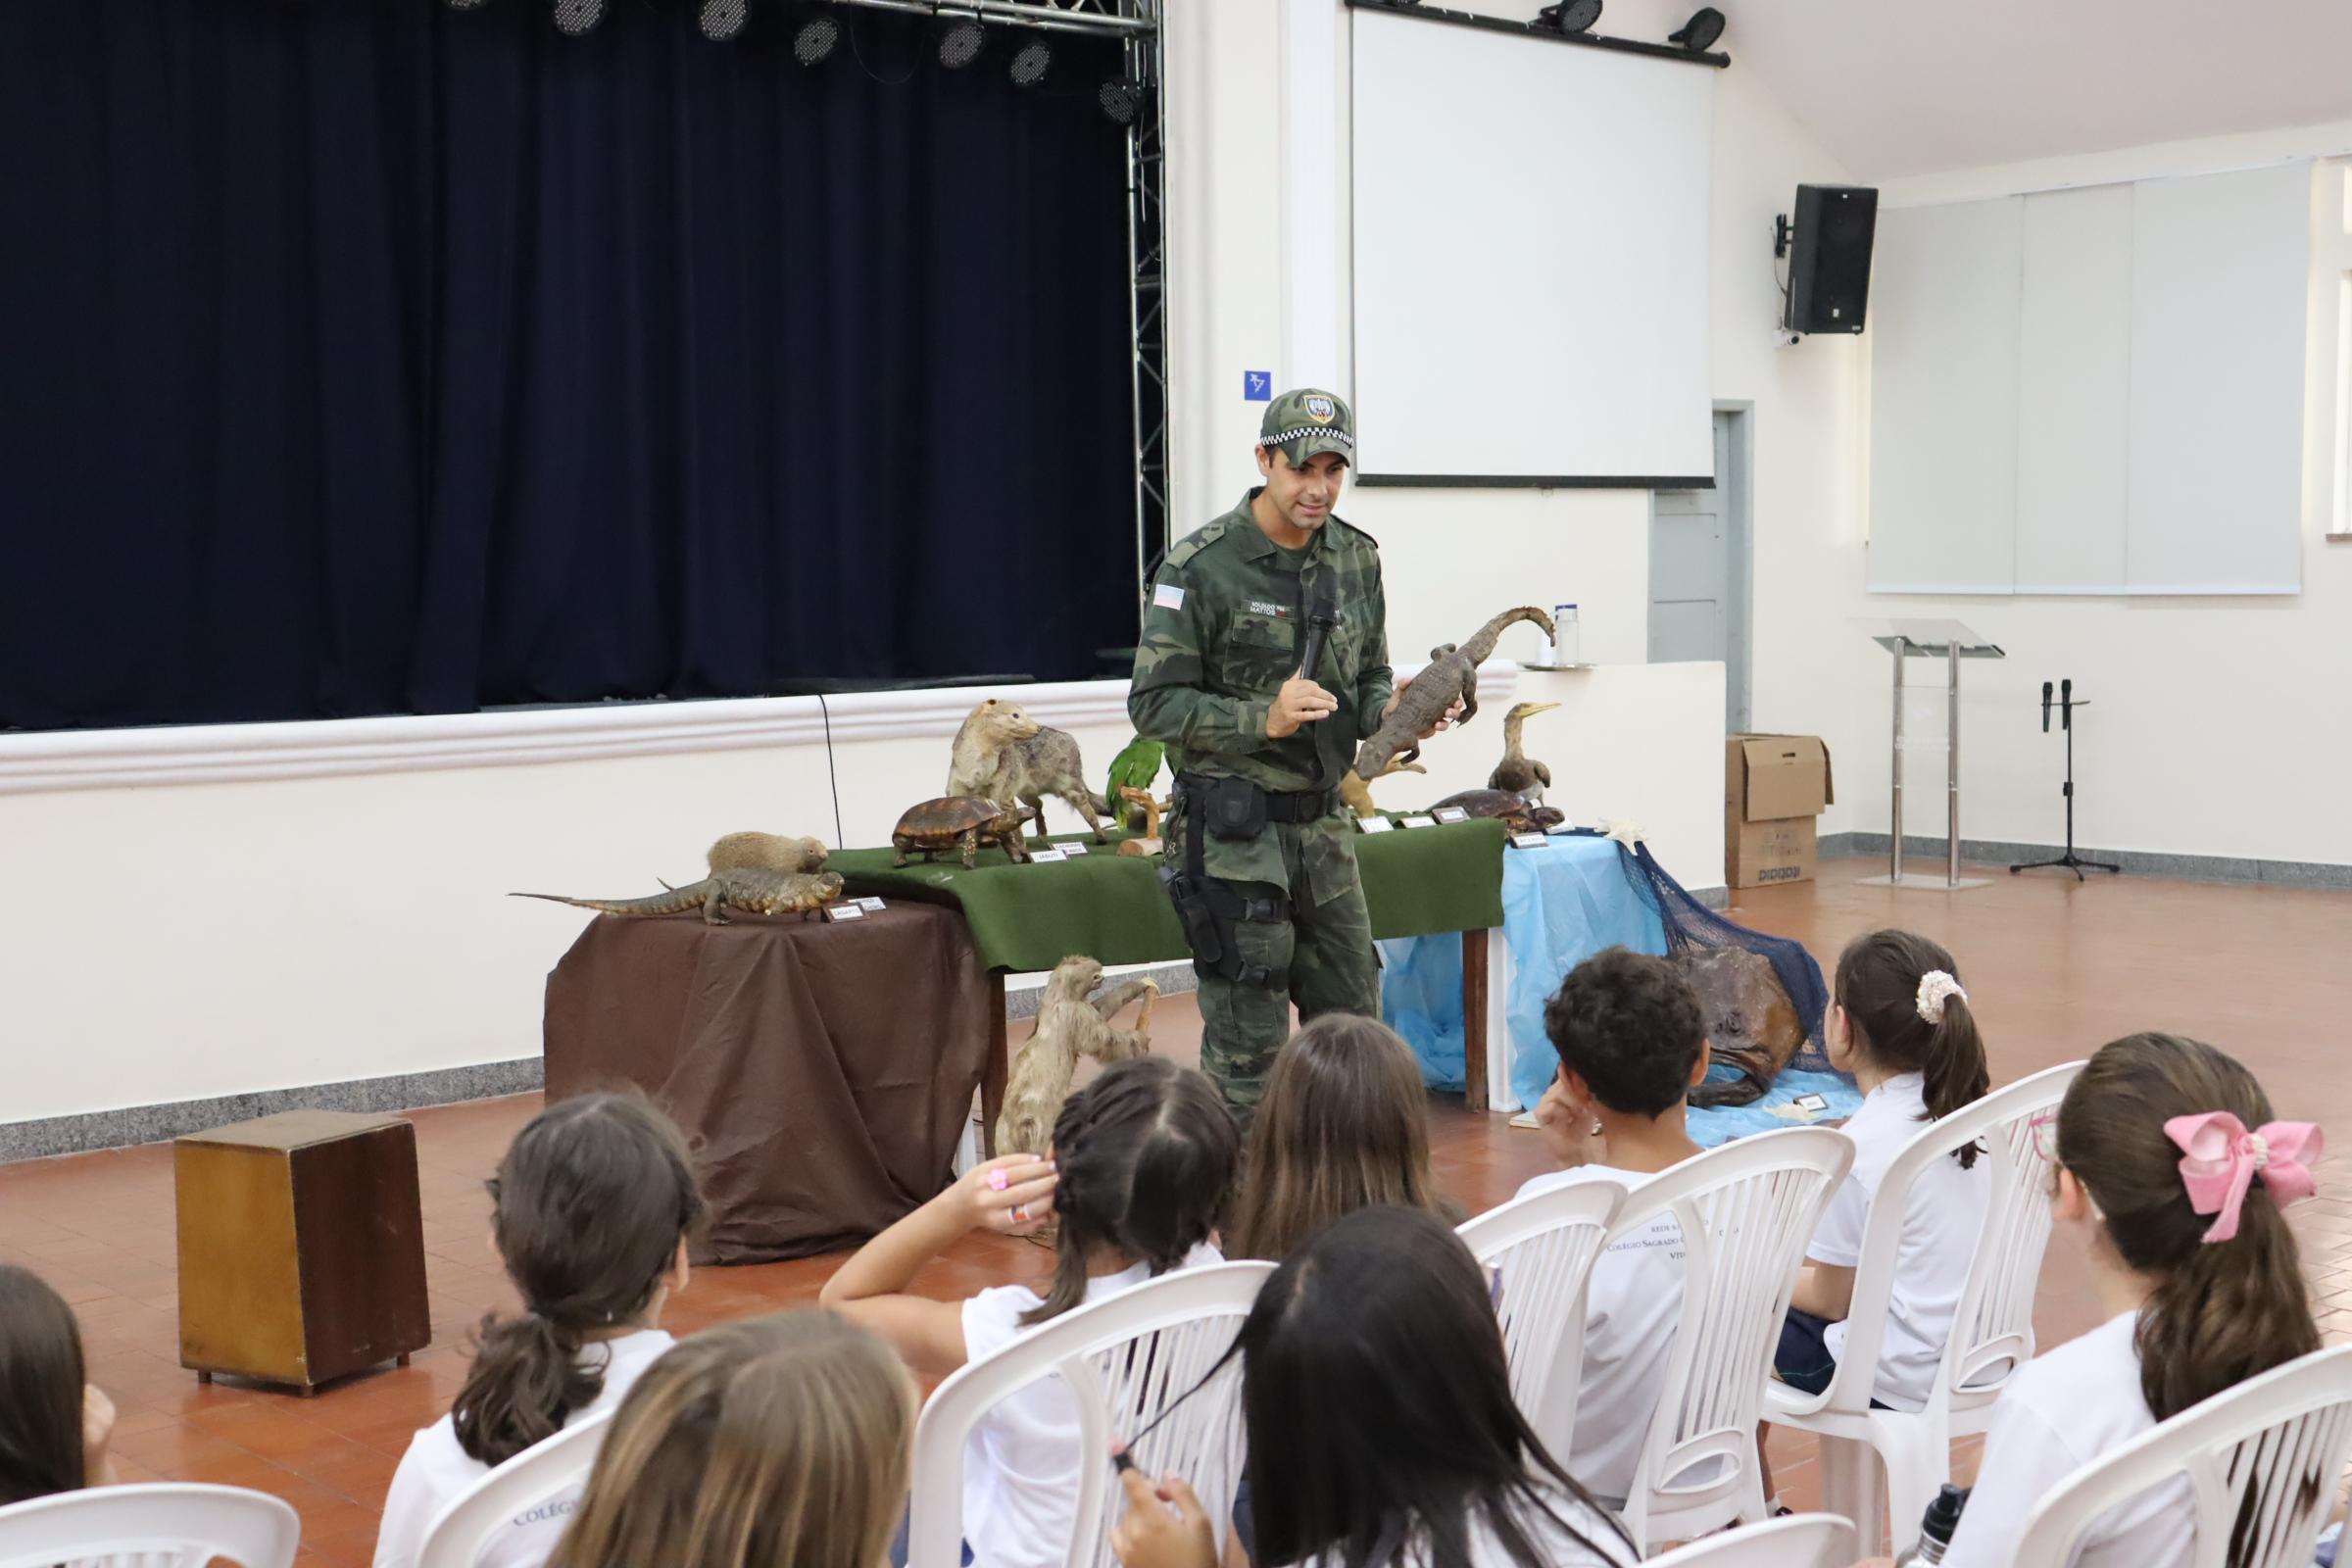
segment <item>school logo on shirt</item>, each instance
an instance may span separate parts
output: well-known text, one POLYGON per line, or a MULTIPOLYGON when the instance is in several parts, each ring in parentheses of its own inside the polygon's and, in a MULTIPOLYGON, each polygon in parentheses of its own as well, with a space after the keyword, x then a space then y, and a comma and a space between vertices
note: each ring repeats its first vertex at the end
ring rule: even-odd
POLYGON ((1303 400, 1303 408, 1308 416, 1322 423, 1330 423, 1336 416, 1336 409, 1332 399, 1320 396, 1309 396, 1303 400))

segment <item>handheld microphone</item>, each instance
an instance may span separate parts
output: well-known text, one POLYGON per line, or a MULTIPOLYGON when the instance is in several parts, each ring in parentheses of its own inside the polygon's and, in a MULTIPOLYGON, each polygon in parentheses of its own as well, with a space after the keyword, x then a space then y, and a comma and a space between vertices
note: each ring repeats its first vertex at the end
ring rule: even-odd
POLYGON ((2049 732, 2053 690, 2053 683, 2046 680, 2041 683, 2041 728, 2044 733, 2049 732))
POLYGON ((2071 678, 2065 678, 2061 684, 2062 728, 2071 731, 2073 702, 2071 678))
POLYGON ((1336 603, 1331 589, 1326 585, 1318 591, 1318 596, 1307 616, 1307 627, 1298 677, 1310 681, 1316 681, 1319 663, 1330 636, 1337 626, 1336 603))

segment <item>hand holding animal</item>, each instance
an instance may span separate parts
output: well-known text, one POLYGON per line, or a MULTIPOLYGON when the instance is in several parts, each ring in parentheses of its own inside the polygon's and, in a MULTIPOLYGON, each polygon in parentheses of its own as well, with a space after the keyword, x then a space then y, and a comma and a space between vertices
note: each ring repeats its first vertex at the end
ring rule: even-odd
POLYGON ((996 1130, 996 1153, 1045 1153, 1061 1105, 1069 1094, 1080 1055, 1092 1056, 1104 1064, 1149 1054, 1148 1018, 1158 988, 1149 980, 1131 979, 1104 990, 1101 996, 1088 1000, 1102 978, 1101 964, 1089 956, 1072 956, 1056 966, 1048 980, 1034 1031, 1013 1061, 1002 1112, 996 1130), (1108 1022, 1120 1009, 1140 998, 1143 1003, 1133 1029, 1117 1029, 1108 1022))
POLYGON ((1108 802, 1086 788, 1078 744, 1067 732, 1040 725, 1015 703, 992 697, 973 708, 954 741, 948 796, 979 796, 1020 808, 1025 816, 1033 816, 1040 836, 1045 834, 1043 800, 1049 797, 1061 799, 1087 822, 1097 843, 1108 842, 1102 819, 1113 814, 1108 802))
POLYGON ((1361 743, 1353 770, 1366 780, 1379 776, 1393 758, 1417 759, 1421 739, 1446 720, 1458 700, 1461 709, 1456 723, 1468 723, 1477 713, 1477 666, 1493 654, 1501 633, 1517 621, 1537 623, 1548 637, 1553 629, 1549 615, 1535 607, 1519 607, 1493 617, 1465 643, 1435 648, 1430 662, 1398 690, 1389 711, 1374 734, 1361 743))

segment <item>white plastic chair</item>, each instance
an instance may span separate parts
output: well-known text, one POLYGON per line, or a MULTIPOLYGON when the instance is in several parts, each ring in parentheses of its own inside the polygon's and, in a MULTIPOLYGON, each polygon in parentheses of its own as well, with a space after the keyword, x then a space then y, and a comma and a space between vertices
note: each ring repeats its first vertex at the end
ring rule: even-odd
POLYGON ((1660 1540, 1690 1540, 1734 1521, 1762 1522, 1766 1516, 1755 1442, 1765 1381, 1803 1253, 1829 1197, 1850 1168, 1853 1145, 1833 1129, 1794 1128, 1753 1135, 1685 1161, 1633 1190, 1609 1230, 1612 1242, 1670 1212, 1681 1225, 1686 1250, 1683 1306, 1656 1410, 1633 1478, 1623 1518, 1639 1548, 1660 1540))
POLYGON ((474 1568, 496 1535, 521 1514, 585 1486, 616 1410, 611 1409, 570 1421, 560 1431, 499 1464, 445 1505, 426 1529, 417 1550, 417 1568, 474 1568))
POLYGON ((1496 1276, 1496 1306, 1515 1401, 1550 1453, 1563 1458, 1571 1451, 1583 1353, 1589 1277, 1600 1254, 1609 1225, 1626 1199, 1627 1188, 1615 1181, 1597 1177, 1511 1201, 1462 1223, 1457 1232, 1478 1261, 1496 1276))
POLYGON ((1119 1482, 1110 1458, 1113 1439, 1131 1443, 1135 1462, 1153 1475, 1174 1472, 1191 1483, 1216 1524, 1221 1548, 1242 1473, 1241 1359, 1229 1360, 1207 1386, 1194 1390, 1230 1348, 1273 1264, 1251 1260, 1179 1270, 1068 1312, 1021 1336, 996 1354, 964 1367, 940 1384, 917 1420, 912 1470, 908 1568, 956 1568, 961 1563, 963 1476, 966 1442, 976 1423, 1003 1398, 1042 1381, 1056 1377, 1072 1394, 1080 1424, 1075 1523, 1062 1559, 1066 1568, 1110 1568, 1109 1537, 1119 1515, 1119 1482), (1185 1402, 1146 1437, 1136 1437, 1179 1397, 1185 1402))
POLYGON ((1986 1430, 1997 1394, 2034 1353, 2033 1312, 2039 1271, 2050 1232, 2049 1162, 2037 1152, 2033 1122, 2054 1109, 2084 1063, 2077 1061, 2033 1074, 1923 1128, 1887 1167, 1867 1219, 1840 1360, 1830 1386, 1818 1396, 1771 1382, 1765 1395, 1765 1419, 1819 1436, 1824 1508, 1854 1520, 1866 1545, 1877 1543, 1883 1500, 1896 1555, 1915 1544, 1924 1512, 1949 1475, 1950 1440, 1986 1430), (1946 1349, 1925 1409, 1915 1412, 1870 1409, 1905 1214, 1913 1186, 1922 1173, 1966 1144, 1982 1142, 1979 1163, 1990 1183, 1987 1204, 1946 1349), (1882 1498, 1873 1455, 1886 1466, 1886 1485, 1882 1498))
POLYGON ((1648 1568, 1847 1568, 1856 1561, 1855 1530, 1845 1518, 1818 1513, 1777 1519, 1766 1523, 1744 1526, 1695 1542, 1648 1560, 1648 1568))
POLYGON ((275 1496, 240 1488, 179 1482, 100 1487, 54 1494, 0 1507, 0 1568, 43 1568, 62 1563, 113 1563, 141 1568, 201 1568, 213 1558, 226 1558, 248 1568, 289 1568, 300 1539, 300 1522, 294 1508, 275 1496))
POLYGON ((2165 1422, 2076 1473, 2042 1497, 2027 1519, 2012 1568, 2065 1568, 2089 1527, 2113 1507, 2185 1473, 2195 1503, 2193 1568, 2306 1568, 2335 1500, 2337 1484, 2352 1446, 2352 1347, 2313 1352, 2253 1378, 2165 1422), (2230 1552, 2233 1536, 2244 1532, 2237 1554, 2230 1552))

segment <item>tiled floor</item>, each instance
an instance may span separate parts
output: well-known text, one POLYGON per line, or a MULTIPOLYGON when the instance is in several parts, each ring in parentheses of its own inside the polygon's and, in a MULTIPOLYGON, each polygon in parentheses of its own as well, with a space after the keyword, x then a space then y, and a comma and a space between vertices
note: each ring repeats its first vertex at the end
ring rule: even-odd
MULTIPOLYGON (((119 1403, 116 1447, 126 1479, 180 1478, 251 1485, 287 1498, 303 1515, 306 1558, 359 1564, 369 1558, 381 1496, 412 1431, 440 1415, 463 1375, 466 1334, 486 1307, 515 1304, 484 1242, 487 1204, 479 1184, 538 1099, 526 1097, 416 1112, 435 1343, 409 1367, 357 1378, 309 1398, 230 1384, 203 1387, 177 1366, 172 1154, 164 1146, 0 1167, 0 1257, 36 1267, 76 1305, 95 1378, 119 1403)), ((1846 937, 1881 924, 1902 923, 1936 936, 1955 952, 1989 1039, 1996 1083, 2079 1054, 2123 1032, 2158 1026, 2204 1037, 2253 1064, 2283 1116, 2347 1126, 2352 1085, 2338 1029, 2344 986, 2339 956, 2352 949, 2352 896, 2129 881, 2078 885, 2043 874, 1955 896, 1859 887, 1874 865, 1832 861, 1819 885, 1741 895, 1735 918, 1808 942, 1827 965, 1846 937)), ((1493 1204, 1544 1165, 1534 1136, 1455 1104, 1433 1104, 1434 1155, 1442 1185, 1468 1208, 1493 1204)), ((2330 1343, 2352 1342, 2352 1159, 2331 1156, 2321 1168, 2322 1197, 2291 1210, 2330 1343)), ((699 1272, 670 1316, 679 1330, 812 1298, 834 1258, 699 1272)), ((1046 1255, 1028 1244, 974 1237, 923 1274, 919 1287, 949 1298, 1038 1270, 1046 1255)), ((2045 1268, 2038 1318, 2046 1345, 2083 1331, 2094 1319, 2083 1259, 2055 1249, 2045 1268)), ((1784 1494, 1801 1507, 1814 1494, 1809 1441, 1785 1432, 1773 1444, 1784 1494)), ((1198 1013, 1180 997, 1154 1010, 1155 1035, 1180 1059, 1197 1052, 1198 1013)))

